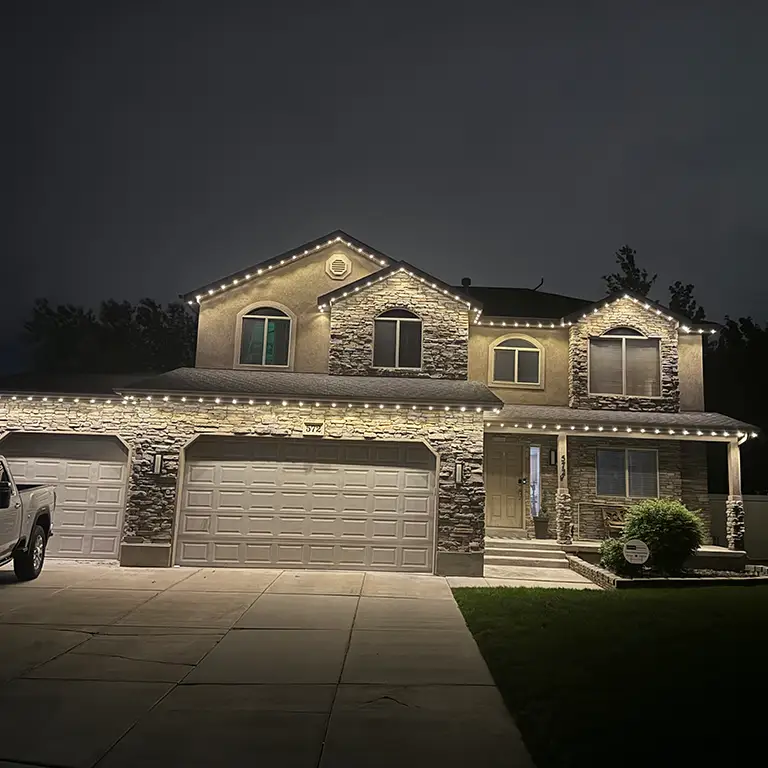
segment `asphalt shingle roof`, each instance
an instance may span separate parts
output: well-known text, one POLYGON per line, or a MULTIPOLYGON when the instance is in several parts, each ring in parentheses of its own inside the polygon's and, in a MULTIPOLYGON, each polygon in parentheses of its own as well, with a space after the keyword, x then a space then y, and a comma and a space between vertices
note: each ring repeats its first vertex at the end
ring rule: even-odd
POLYGON ((302 373, 275 371, 233 370, 195 368, 180 368, 157 376, 134 382, 117 390, 121 393, 193 393, 219 395, 284 398, 300 398, 330 401, 381 402, 484 406, 488 408, 501 407, 501 402, 483 383, 475 381, 427 378, 411 378, 376 376, 344 376, 314 373, 302 373))
POLYGON ((755 426, 719 413, 698 411, 685 411, 674 413, 660 412, 581 409, 557 406, 514 405, 506 404, 494 419, 507 424, 519 423, 524 426, 529 423, 539 426, 546 424, 551 427, 557 424, 568 425, 591 425, 609 427, 648 427, 670 429, 710 430, 757 431, 755 426))
POLYGON ((493 317, 508 317, 546 319, 555 320, 592 305, 593 301, 523 288, 470 286, 457 289, 483 304, 483 315, 493 317))

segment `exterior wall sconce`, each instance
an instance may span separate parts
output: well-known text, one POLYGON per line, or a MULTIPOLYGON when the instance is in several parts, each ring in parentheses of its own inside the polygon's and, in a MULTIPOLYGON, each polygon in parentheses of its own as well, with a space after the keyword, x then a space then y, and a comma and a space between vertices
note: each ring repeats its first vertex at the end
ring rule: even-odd
POLYGON ((463 484, 463 477, 464 471, 463 473, 464 468, 462 462, 455 462, 455 482, 457 486, 463 484))
POLYGON ((552 466, 556 466, 557 464, 557 451, 554 449, 550 449, 549 452, 549 465, 552 466))

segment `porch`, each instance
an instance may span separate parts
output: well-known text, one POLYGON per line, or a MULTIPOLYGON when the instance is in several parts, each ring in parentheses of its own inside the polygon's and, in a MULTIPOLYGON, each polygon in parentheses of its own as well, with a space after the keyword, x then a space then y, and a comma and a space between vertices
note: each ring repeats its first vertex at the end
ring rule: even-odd
POLYGON ((522 541, 536 539, 533 549, 546 550, 545 541, 554 542, 562 552, 574 547, 586 560, 596 557, 600 541, 618 532, 624 511, 639 498, 677 498, 702 517, 709 545, 699 553, 696 567, 727 567, 723 562, 744 563, 744 511, 741 490, 740 448, 749 438, 758 436, 752 426, 719 414, 704 412, 679 412, 603 411, 544 406, 507 405, 498 413, 485 419, 486 558, 528 556, 516 550, 532 548, 522 541), (705 442, 721 443, 725 445, 728 465, 729 493, 726 502, 726 547, 712 547, 705 442))

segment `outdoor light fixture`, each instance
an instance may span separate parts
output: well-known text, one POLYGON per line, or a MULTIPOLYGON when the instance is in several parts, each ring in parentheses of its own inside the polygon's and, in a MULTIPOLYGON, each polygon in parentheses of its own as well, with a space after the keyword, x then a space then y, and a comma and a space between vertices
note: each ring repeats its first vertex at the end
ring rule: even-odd
POLYGON ((461 485, 463 482, 463 462, 456 462, 455 467, 455 481, 456 485, 461 485))

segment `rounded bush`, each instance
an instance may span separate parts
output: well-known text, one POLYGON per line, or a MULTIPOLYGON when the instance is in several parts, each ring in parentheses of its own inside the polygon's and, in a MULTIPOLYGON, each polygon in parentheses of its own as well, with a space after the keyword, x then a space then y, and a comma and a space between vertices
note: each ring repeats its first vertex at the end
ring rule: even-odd
POLYGON ((623 553, 623 541, 616 539, 607 539, 601 542, 600 549, 600 565, 604 568, 614 573, 619 576, 629 577, 637 575, 640 571, 639 566, 627 562, 623 553))
POLYGON ((640 539, 650 548, 650 558, 648 564, 655 570, 663 574, 675 574, 681 571, 686 560, 700 547, 704 540, 704 532, 700 518, 678 501, 666 499, 650 499, 631 506, 626 515, 623 540, 640 539))

